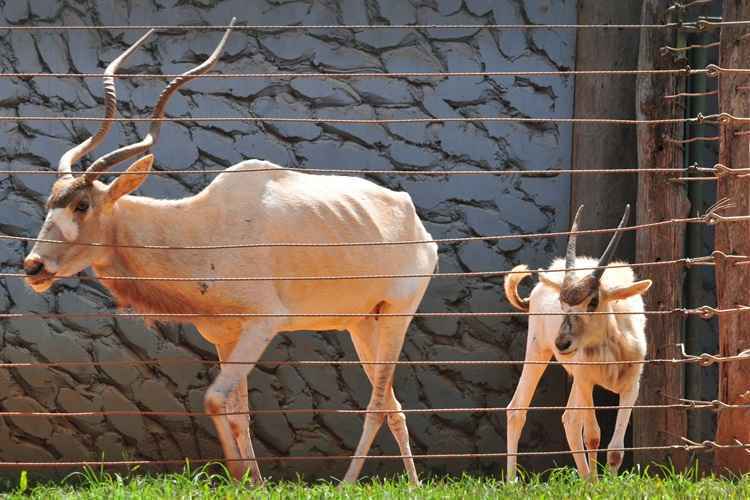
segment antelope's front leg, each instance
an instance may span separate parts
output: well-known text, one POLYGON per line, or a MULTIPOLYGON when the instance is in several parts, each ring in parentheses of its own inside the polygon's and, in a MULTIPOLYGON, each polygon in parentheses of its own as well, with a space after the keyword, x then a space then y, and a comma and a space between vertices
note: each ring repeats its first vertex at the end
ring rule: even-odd
MULTIPOLYGON (((613 473, 617 473, 623 461, 624 453, 621 449, 624 448, 624 438, 632 411, 632 408, 620 408, 617 413, 615 429, 611 440, 608 447, 611 451, 613 448, 617 450, 607 452, 607 460, 609 469, 613 473)), ((620 393, 619 404, 621 407, 634 405, 637 399, 639 391, 639 381, 638 378, 629 389, 620 393)))
POLYGON ((245 469, 243 475, 249 470, 252 478, 254 482, 259 484, 262 480, 259 465, 255 457, 254 450, 251 439, 251 419, 249 413, 248 388, 247 378, 243 378, 235 390, 230 397, 228 402, 229 412, 238 414, 229 415, 230 427, 239 448, 240 455, 249 461, 241 463, 245 469))
MULTIPOLYGON (((583 434, 585 445, 588 451, 588 463, 590 471, 589 479, 597 482, 598 476, 597 456, 600 445, 600 439, 601 435, 600 428, 597 421, 595 409, 589 410, 582 410, 583 422, 583 434)), ((581 406, 594 407, 593 394, 593 390, 589 392, 584 391, 580 399, 581 406)))
POLYGON ((518 445, 526 419, 527 409, 517 409, 529 407, 539 382, 547 367, 547 363, 551 357, 551 353, 547 351, 541 351, 532 340, 533 336, 529 335, 529 338, 525 360, 536 362, 524 364, 521 376, 514 394, 506 409, 506 439, 507 453, 506 480, 514 482, 517 478, 517 461, 518 445))
MULTIPOLYGON (((252 368, 273 338, 276 332, 268 333, 268 328, 260 328, 256 326, 244 330, 239 340, 226 361, 239 364, 222 364, 220 372, 216 379, 208 389, 205 398, 205 410, 211 417, 214 424, 225 455, 227 467, 234 478, 240 480, 244 475, 248 459, 257 465, 250 467, 255 483, 261 480, 259 468, 248 436, 248 446, 246 450, 240 450, 240 441, 235 437, 235 433, 239 430, 225 413, 230 412, 232 395, 242 386, 252 368)), ((247 395, 247 386, 243 390, 247 395)))
MULTIPOLYGON (((584 410, 566 409, 562 416, 562 420, 569 447, 573 455, 578 471, 582 478, 587 479, 590 475, 590 471, 584 451, 583 436, 582 437, 583 426, 584 410)), ((567 408, 579 406, 582 406, 581 401, 586 399, 581 394, 584 389, 581 386, 574 378, 573 384, 567 404, 567 408)))

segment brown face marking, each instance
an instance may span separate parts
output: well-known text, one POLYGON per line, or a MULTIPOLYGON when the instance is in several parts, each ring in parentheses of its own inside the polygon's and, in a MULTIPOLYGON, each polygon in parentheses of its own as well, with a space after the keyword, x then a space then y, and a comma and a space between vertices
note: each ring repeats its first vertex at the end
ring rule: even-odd
POLYGON ((53 185, 51 193, 47 201, 47 209, 64 208, 68 206, 90 187, 83 176, 70 180, 59 180, 53 185))
POLYGON ((588 275, 571 286, 562 288, 560 292, 560 300, 565 303, 571 306, 575 306, 581 303, 598 290, 599 284, 599 280, 592 275, 588 275))

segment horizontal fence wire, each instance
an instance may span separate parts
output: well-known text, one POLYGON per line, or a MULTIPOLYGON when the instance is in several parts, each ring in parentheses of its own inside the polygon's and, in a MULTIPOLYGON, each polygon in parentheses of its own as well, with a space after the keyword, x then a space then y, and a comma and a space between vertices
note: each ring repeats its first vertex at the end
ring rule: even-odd
MULTIPOLYGON (((125 30, 188 31, 214 31, 231 29, 235 31, 328 30, 342 29, 357 30, 375 30, 464 29, 502 30, 509 31, 556 29, 661 29, 694 27, 695 23, 666 23, 662 24, 528 24, 524 25, 504 24, 393 24, 371 25, 360 24, 344 25, 212 25, 106 25, 93 26, 73 25, 64 26, 56 25, 33 26, 23 25, 12 25, 0 26, 0 31, 96 31, 125 30)), ((716 22, 712 22, 711 26, 717 26, 716 22)))
MULTIPOLYGON (((587 70, 524 70, 480 71, 386 72, 372 71, 362 72, 275 72, 229 73, 210 73, 201 75, 201 79, 233 79, 237 78, 258 79, 267 79, 308 78, 312 79, 397 78, 500 77, 531 77, 604 76, 655 75, 671 75, 680 74, 689 76, 704 75, 715 77, 717 72, 734 72, 732 68, 685 68, 672 69, 623 69, 615 70, 609 69, 587 70)), ((27 72, 0 72, 0 78, 18 78, 22 79, 43 78, 102 78, 102 73, 27 72)), ((181 74, 163 73, 118 73, 110 76, 117 79, 167 79, 178 78, 181 74)))
POLYGON ((372 410, 368 409, 303 408, 273 409, 250 409, 246 411, 213 412, 197 411, 164 411, 112 410, 71 412, 0 411, 0 417, 16 418, 21 417, 52 418, 121 417, 139 416, 154 417, 202 417, 247 415, 252 416, 310 414, 362 415, 371 414, 446 414, 469 413, 504 413, 516 411, 618 410, 622 409, 635 410, 662 410, 666 409, 683 410, 708 410, 717 411, 738 409, 745 410, 750 409, 750 403, 730 404, 720 401, 683 400, 684 402, 663 404, 606 406, 602 405, 578 406, 542 406, 510 407, 441 408, 393 409, 372 410))
MULTIPOLYGON (((696 165, 682 168, 641 168, 585 169, 503 170, 480 169, 476 170, 373 170, 302 168, 276 166, 264 168, 255 168, 247 170, 212 169, 194 170, 151 170, 148 175, 160 175, 164 176, 177 175, 237 174, 250 173, 261 173, 283 171, 306 173, 352 174, 373 175, 442 176, 466 176, 479 175, 537 177, 551 177, 559 175, 594 175, 605 174, 614 175, 625 174, 632 175, 666 173, 674 173, 686 175, 701 173, 717 173, 717 169, 713 167, 704 167, 696 165)), ((0 170, 0 175, 60 175, 57 170, 0 170)), ((142 175, 142 172, 116 171, 108 171, 102 174, 108 176, 133 175, 142 175)))
POLYGON ((750 403, 727 403, 718 400, 708 401, 679 398, 671 398, 681 402, 673 403, 642 405, 634 405, 540 406, 522 406, 512 407, 508 406, 463 408, 408 408, 384 410, 324 408, 282 408, 270 410, 256 410, 217 412, 193 411, 123 410, 79 411, 61 412, 25 411, 0 411, 0 417, 16 418, 21 417, 61 418, 104 417, 201 417, 247 415, 257 416, 272 415, 304 415, 308 414, 343 415, 390 414, 398 413, 411 414, 455 413, 504 413, 515 411, 624 410, 712 410, 718 412, 724 410, 750 410, 750 403))
POLYGON ((16 462, 10 461, 0 462, 0 468, 49 468, 138 466, 173 465, 186 465, 202 463, 255 462, 284 462, 307 461, 344 460, 362 459, 367 460, 398 460, 410 458, 417 460, 440 459, 486 459, 531 456, 556 456, 608 452, 669 451, 696 452, 720 449, 739 449, 750 450, 750 445, 737 441, 733 444, 723 444, 708 440, 698 443, 681 437, 682 444, 676 444, 656 446, 648 446, 570 450, 484 453, 450 453, 375 455, 311 455, 289 456, 261 456, 253 458, 238 458, 234 459, 218 458, 193 458, 157 460, 143 459, 108 461, 104 460, 60 461, 43 462, 39 461, 16 462))
MULTIPOLYGON (((454 71, 410 72, 383 72, 377 71, 357 72, 278 72, 209 73, 201 76, 201 79, 295 79, 299 78, 320 79, 391 78, 458 78, 519 77, 616 76, 647 75, 677 75, 690 76, 703 75, 716 78, 722 74, 747 73, 750 69, 744 68, 726 68, 711 63, 704 68, 693 68, 689 67, 666 69, 638 69, 546 70, 454 71)), ((98 79, 103 77, 102 73, 28 72, 0 72, 0 78, 26 79, 43 78, 73 78, 77 79, 94 78, 98 79)), ((182 74, 164 73, 118 73, 110 76, 117 79, 170 79, 178 77, 182 74)), ((683 50, 664 46, 665 51, 683 50)))
POLYGON ((192 313, 162 312, 109 312, 83 313, 0 313, 0 319, 60 319, 73 318, 78 319, 111 318, 218 318, 230 319, 251 318, 397 318, 451 318, 474 317, 491 318, 545 316, 581 316, 585 315, 598 316, 614 315, 619 316, 638 315, 661 316, 677 315, 688 316, 699 316, 705 319, 719 315, 743 312, 750 312, 750 305, 742 305, 732 308, 715 308, 708 306, 693 308, 677 308, 658 310, 632 311, 606 311, 560 312, 485 311, 481 312, 424 312, 402 313, 362 312, 345 313, 341 312, 318 312, 314 313, 292 312, 271 312, 259 313, 237 312, 196 312, 192 313))
POLYGON ((44 25, 40 26, 18 25, 12 25, 0 26, 0 30, 15 31, 88 31, 111 30, 142 30, 173 31, 177 30, 188 31, 211 31, 231 29, 235 31, 324 30, 347 29, 351 30, 456 29, 474 29, 516 31, 524 30, 565 29, 681 29, 702 31, 723 26, 749 25, 750 21, 723 21, 713 18, 699 17, 696 21, 686 22, 675 22, 656 24, 381 24, 377 25, 359 24, 340 25, 334 24, 288 25, 96 25, 92 26, 78 25, 44 25))
POLYGON ((684 344, 677 344, 681 358, 661 358, 625 361, 601 361, 511 360, 425 360, 366 361, 360 360, 275 360, 241 361, 225 361, 190 358, 135 359, 125 360, 87 361, 31 362, 22 362, 0 363, 0 369, 51 368, 107 367, 126 366, 150 366, 163 364, 210 365, 245 365, 270 367, 289 366, 356 366, 379 365, 408 366, 500 366, 525 365, 607 366, 658 364, 697 364, 704 367, 718 364, 750 360, 750 349, 729 357, 705 353, 698 355, 686 354, 684 344))
MULTIPOLYGON (((449 278, 498 277, 515 274, 564 273, 572 271, 591 271, 601 269, 657 267, 676 265, 682 265, 688 268, 698 266, 714 266, 714 255, 701 257, 667 260, 627 264, 612 264, 605 266, 574 267, 555 269, 541 269, 518 271, 508 270, 461 272, 393 274, 348 275, 316 276, 243 276, 237 277, 203 276, 135 276, 79 275, 74 278, 83 281, 113 280, 122 281, 209 282, 242 282, 265 281, 324 281, 378 279, 423 278, 449 278)), ((721 253, 725 258, 738 261, 737 264, 750 263, 750 257, 743 255, 728 255, 721 253)), ((0 278, 26 278, 27 274, 20 272, 0 272, 0 278)), ((70 277, 54 277, 54 279, 66 279, 70 277)))
POLYGON ((73 242, 62 240, 44 239, 4 234, 0 234, 0 239, 15 241, 36 242, 65 245, 156 250, 208 250, 292 247, 311 248, 390 246, 432 244, 452 244, 470 242, 497 241, 516 239, 525 239, 566 237, 572 235, 583 235, 606 234, 621 232, 627 232, 664 227, 672 225, 694 223, 710 224, 740 222, 750 220, 750 215, 728 216, 719 215, 716 210, 729 207, 723 199, 721 204, 717 204, 704 215, 699 217, 671 219, 619 228, 609 228, 585 230, 481 236, 392 241, 346 242, 269 242, 247 243, 233 243, 209 245, 171 245, 149 244, 117 244, 102 242, 73 242))
MULTIPOLYGON (((208 122, 216 123, 235 122, 303 123, 321 123, 357 125, 418 124, 447 123, 519 123, 534 124, 557 123, 581 124, 618 125, 630 126, 637 125, 655 126, 669 124, 719 124, 711 120, 720 118, 720 114, 697 117, 649 119, 580 118, 550 117, 450 117, 416 118, 378 118, 368 119, 285 117, 264 117, 248 116, 228 117, 224 116, 210 117, 203 116, 193 117, 163 117, 159 118, 143 117, 116 117, 112 118, 73 116, 0 116, 0 122, 44 122, 67 121, 90 122, 170 122, 175 123, 208 122)), ((745 121, 750 119, 738 117, 734 120, 745 121)))

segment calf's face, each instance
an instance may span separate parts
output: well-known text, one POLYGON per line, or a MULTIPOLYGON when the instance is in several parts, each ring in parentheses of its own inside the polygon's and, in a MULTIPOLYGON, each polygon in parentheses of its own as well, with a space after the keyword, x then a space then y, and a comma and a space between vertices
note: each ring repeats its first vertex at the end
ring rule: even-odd
POLYGON ((608 323, 613 319, 613 304, 617 301, 627 299, 633 296, 644 294, 652 284, 651 280, 644 280, 625 284, 610 290, 603 288, 598 280, 589 280, 583 283, 583 289, 575 293, 560 291, 560 299, 561 309, 565 314, 555 341, 555 346, 561 355, 571 355, 577 350, 600 342, 602 338, 608 331, 608 323))

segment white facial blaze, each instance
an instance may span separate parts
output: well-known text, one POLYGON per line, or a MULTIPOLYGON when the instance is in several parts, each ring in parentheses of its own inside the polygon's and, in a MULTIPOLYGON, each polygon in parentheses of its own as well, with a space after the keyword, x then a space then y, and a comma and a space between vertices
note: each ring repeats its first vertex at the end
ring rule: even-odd
POLYGON ((50 210, 47 216, 47 222, 50 224, 54 224, 60 231, 66 241, 74 241, 78 236, 79 229, 77 223, 73 220, 73 216, 65 208, 56 208, 50 210))

